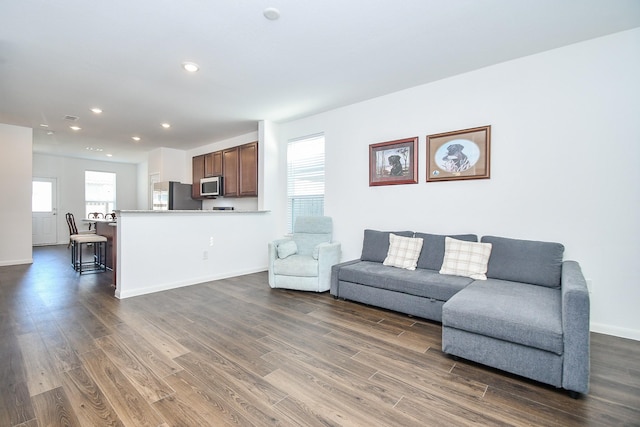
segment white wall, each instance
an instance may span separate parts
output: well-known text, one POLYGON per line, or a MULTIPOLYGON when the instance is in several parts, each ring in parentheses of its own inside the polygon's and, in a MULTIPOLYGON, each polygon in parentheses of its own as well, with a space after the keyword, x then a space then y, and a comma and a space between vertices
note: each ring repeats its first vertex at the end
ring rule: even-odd
POLYGON ((0 124, 0 193, 2 200, 2 207, 0 211, 0 266, 30 263, 32 262, 32 228, 31 205, 32 183, 32 129, 23 127, 0 124))
MULTIPOLYGON (((34 153, 30 153, 29 164, 33 155, 33 177, 57 178, 57 210, 59 214, 57 220, 57 241, 62 244, 68 242, 69 234, 64 214, 70 212, 75 215, 77 227, 82 227, 78 220, 85 216, 85 201, 84 197, 85 177, 85 170, 116 173, 116 209, 138 209, 137 182, 137 165, 121 163, 96 161, 34 153)), ((31 244, 31 236, 28 243, 31 244)), ((31 181, 31 174, 28 180, 31 181)))
POLYGON ((150 152, 148 156, 148 174, 159 174, 160 181, 174 181, 188 184, 191 180, 191 176, 187 174, 184 166, 186 161, 186 151, 164 147, 161 147, 150 152))
POLYGON ((274 239, 271 212, 247 212, 157 211, 153 212, 121 212, 118 219, 117 297, 124 298, 230 277, 262 271, 267 268, 267 243, 274 239))
MULTIPOLYGON (((363 229, 405 229, 437 233, 473 233, 564 243, 565 258, 580 261, 586 278, 592 282, 592 330, 640 340, 640 290, 636 265, 640 257, 640 140, 640 28, 516 60, 364 102, 279 126, 280 145, 284 148, 288 139, 325 131, 326 140, 326 188, 325 213, 333 217, 335 239, 342 242, 344 260, 360 257, 363 229), (492 124, 491 180, 426 183, 426 135, 492 124), (368 144, 419 136, 419 184, 368 187, 368 144)), ((284 230, 284 215, 277 215, 278 229, 284 230)), ((281 168, 279 182, 285 188, 286 172, 281 168)))

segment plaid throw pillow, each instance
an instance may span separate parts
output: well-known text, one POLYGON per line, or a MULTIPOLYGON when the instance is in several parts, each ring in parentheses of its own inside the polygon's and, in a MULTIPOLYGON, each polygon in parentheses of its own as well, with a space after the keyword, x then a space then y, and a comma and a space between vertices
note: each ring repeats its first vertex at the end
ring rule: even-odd
POLYGON ((397 267, 415 271, 417 265, 417 261, 420 255, 423 244, 423 239, 398 236, 390 232, 389 236, 390 246, 386 257, 382 265, 397 267))
POLYGON ((492 247, 491 243, 484 243, 468 242, 446 237, 445 240, 445 251, 443 263, 439 273, 469 277, 476 280, 487 280, 486 274, 488 263, 492 247))

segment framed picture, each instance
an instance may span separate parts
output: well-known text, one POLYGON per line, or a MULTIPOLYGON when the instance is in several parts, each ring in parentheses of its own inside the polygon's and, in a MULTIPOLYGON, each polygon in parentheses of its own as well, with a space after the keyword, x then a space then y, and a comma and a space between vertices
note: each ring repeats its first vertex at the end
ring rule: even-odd
POLYGON ((418 137, 404 139, 374 144, 369 145, 369 185, 373 186, 403 184, 418 184, 418 168, 417 164, 418 148, 418 137))
POLYGON ((480 127, 431 135, 427 135, 427 182, 476 179, 490 179, 490 136, 491 126, 480 127))

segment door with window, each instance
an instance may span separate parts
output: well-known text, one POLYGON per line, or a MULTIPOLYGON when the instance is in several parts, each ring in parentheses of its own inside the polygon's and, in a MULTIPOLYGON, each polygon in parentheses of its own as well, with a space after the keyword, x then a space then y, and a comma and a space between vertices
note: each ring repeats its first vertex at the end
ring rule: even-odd
POLYGON ((32 183, 32 243, 34 246, 43 245, 52 245, 57 243, 57 216, 56 179, 52 178, 33 178, 32 183))

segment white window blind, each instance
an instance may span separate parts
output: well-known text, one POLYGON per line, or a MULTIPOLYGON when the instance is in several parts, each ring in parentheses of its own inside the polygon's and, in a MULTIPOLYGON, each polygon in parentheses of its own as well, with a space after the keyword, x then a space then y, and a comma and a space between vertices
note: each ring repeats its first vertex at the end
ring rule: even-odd
POLYGON ((116 174, 108 172, 85 171, 85 218, 91 213, 98 212, 104 215, 113 212, 116 208, 116 174))
POLYGON ((306 138, 289 141, 287 152, 287 198, 288 202, 287 211, 287 223, 288 231, 292 232, 296 216, 322 216, 324 212, 324 150, 325 146, 324 135, 315 135, 306 138))

